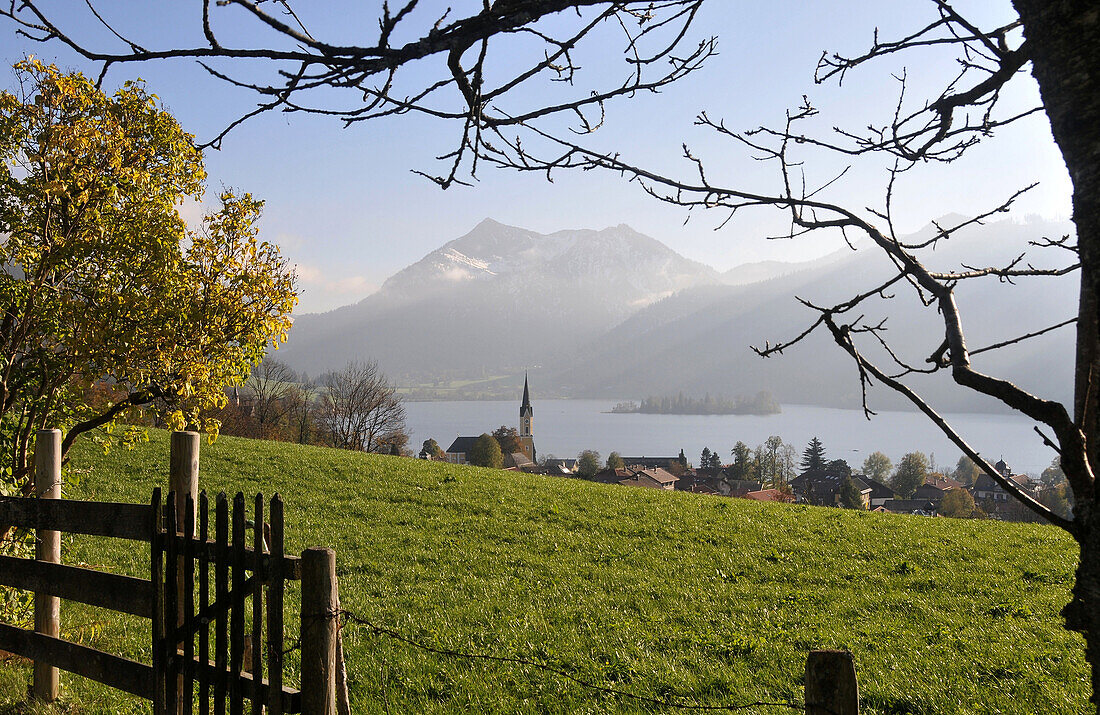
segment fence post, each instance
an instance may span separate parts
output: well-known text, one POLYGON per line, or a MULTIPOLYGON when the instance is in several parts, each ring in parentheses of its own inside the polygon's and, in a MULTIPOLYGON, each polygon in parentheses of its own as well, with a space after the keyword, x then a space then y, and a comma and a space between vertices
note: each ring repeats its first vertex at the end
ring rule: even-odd
POLYGON ((336 648, 339 611, 334 551, 329 548, 310 548, 302 553, 301 661, 301 691, 303 715, 336 715, 336 648))
MULTIPOLYGON (((180 533, 192 539, 196 532, 196 509, 187 510, 188 496, 192 504, 197 503, 199 468, 200 434, 193 431, 172 431, 170 446, 170 475, 169 489, 175 493, 176 524, 180 533)), ((176 573, 177 599, 176 626, 182 626, 190 615, 186 612, 184 591, 186 587, 185 570, 192 568, 192 563, 186 563, 183 556, 184 550, 180 547, 176 564, 168 566, 176 573)), ((184 704, 183 691, 184 683, 181 669, 175 685, 176 691, 177 714, 182 715, 184 704)), ((174 656, 182 645, 182 641, 169 644, 170 653, 174 656)))
POLYGON ((186 523, 186 496, 190 495, 193 502, 197 503, 198 493, 200 435, 195 431, 174 431, 171 435, 170 462, 170 490, 177 494, 176 502, 177 522, 180 527, 180 531, 192 537, 195 533, 195 518, 190 523, 186 523))
MULTIPOLYGON (((61 431, 56 429, 37 430, 34 455, 35 465, 35 485, 38 499, 61 499, 61 431)), ((60 636, 60 598, 36 592, 34 599, 35 632, 56 638, 60 636)), ((33 675, 33 691, 35 698, 49 702, 55 701, 59 694, 59 673, 58 668, 36 660, 33 675)), ((59 564, 61 540, 59 531, 36 529, 36 560, 59 564)))
POLYGON ((809 652, 806 663, 805 686, 805 702, 807 715, 858 715, 858 687, 855 671, 854 660, 850 652, 837 650, 818 650, 809 652))

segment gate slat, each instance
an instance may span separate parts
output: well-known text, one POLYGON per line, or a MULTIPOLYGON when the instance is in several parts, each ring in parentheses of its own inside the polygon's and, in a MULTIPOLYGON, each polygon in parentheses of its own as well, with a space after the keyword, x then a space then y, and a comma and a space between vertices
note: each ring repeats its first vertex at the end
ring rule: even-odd
POLYGON ((166 564, 164 581, 166 638, 164 667, 165 687, 165 712, 169 715, 173 715, 178 712, 179 692, 177 675, 178 671, 177 643, 178 639, 178 583, 177 578, 178 570, 178 548, 176 500, 178 495, 173 491, 169 491, 165 510, 166 532, 166 564))
MULTIPOLYGON (((195 522, 195 502, 190 493, 185 496, 185 519, 183 525, 185 536, 183 546, 183 612, 188 621, 194 612, 194 542, 191 531, 195 522)), ((182 633, 183 639, 183 713, 194 713, 194 681, 195 677, 194 658, 194 645, 195 637, 194 628, 188 628, 182 633)))
POLYGON ((44 500, 16 497, 0 497, 0 522, 28 529, 40 529, 95 536, 102 536, 149 542, 150 536, 148 523, 152 516, 151 506, 143 504, 96 502, 56 499, 44 500))
POLYGON ((244 554, 245 527, 244 500, 243 492, 238 492, 234 497, 232 515, 232 586, 234 593, 238 595, 230 605, 230 645, 229 658, 231 678, 229 684, 230 704, 230 715, 243 715, 243 695, 240 683, 240 676, 242 672, 244 623, 244 599, 240 588, 245 578, 244 567, 245 563, 244 554))
MULTIPOLYGON (((282 560, 284 547, 283 532, 283 504, 280 496, 277 492, 271 499, 270 508, 271 540, 269 545, 271 569, 267 608, 268 620, 268 678, 273 693, 282 692, 283 654, 283 594, 284 586, 282 560)), ((284 715, 282 698, 273 697, 268 700, 269 715, 284 715)))
MULTIPOLYGON (((228 584, 228 563, 229 559, 228 536, 229 525, 228 500, 225 492, 220 492, 216 500, 216 535, 217 549, 215 557, 215 602, 224 602, 228 600, 229 589, 228 584)), ((227 665, 227 645, 228 609, 220 609, 216 616, 215 645, 214 703, 216 715, 224 715, 226 711, 227 683, 226 669, 227 665)))
MULTIPOLYGON (((205 549, 198 549, 199 573, 199 603, 200 613, 206 614, 209 603, 209 562, 205 549)), ((205 715, 210 712, 210 684, 209 673, 206 668, 201 668, 198 672, 200 714, 205 715)), ((205 489, 199 494, 199 536, 204 543, 208 540, 209 532, 209 502, 205 489)), ((204 615, 200 622, 199 639, 199 661, 203 663, 209 662, 209 617, 204 615)))
MULTIPOLYGON (((255 578, 255 584, 252 596, 252 648, 251 655, 252 691, 252 715, 262 715, 263 703, 260 684, 263 679, 263 578, 255 578)), ((263 573, 264 545, 263 527, 264 523, 264 508, 263 495, 259 492, 254 499, 253 530, 253 573, 258 576, 263 573)))
POLYGON ((152 519, 150 541, 150 581, 154 589, 152 623, 152 665, 155 676, 153 695, 153 715, 165 715, 165 680, 164 675, 165 639, 165 620, 163 552, 164 544, 162 531, 163 523, 163 505, 161 501, 161 488, 154 488, 152 499, 152 519))

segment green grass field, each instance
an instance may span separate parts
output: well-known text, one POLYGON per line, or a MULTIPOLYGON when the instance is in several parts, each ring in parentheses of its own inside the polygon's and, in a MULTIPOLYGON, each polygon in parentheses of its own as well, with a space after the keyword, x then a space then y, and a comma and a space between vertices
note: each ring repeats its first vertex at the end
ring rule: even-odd
MULTIPOLYGON (((286 502, 288 551, 323 545, 336 548, 343 607, 367 619, 434 647, 537 660, 594 683, 650 697, 713 705, 734 705, 759 701, 801 703, 803 663, 811 648, 848 648, 854 655, 866 713, 1078 713, 1088 710, 1088 677, 1081 638, 1064 632, 1058 612, 1067 599, 1077 555, 1073 542, 1052 527, 859 513, 645 490, 304 447, 224 438, 203 446, 200 484, 209 491, 281 492, 286 502)), ((356 713, 589 713, 652 712, 664 709, 589 689, 533 667, 434 655, 351 623, 344 630, 353 706, 356 713)), ((67 498, 146 502, 154 486, 167 484, 167 434, 153 431, 149 445, 104 456, 85 443, 73 457, 79 483, 66 488, 67 498)), ((61 623, 66 637, 148 662, 147 626, 139 620, 63 602, 61 623)), ((62 559, 141 575, 148 567, 148 552, 128 542, 66 537, 62 559)), ((64 712, 148 712, 148 705, 63 672, 64 712)), ((0 712, 39 712, 23 704, 30 671, 24 663, 0 661, 0 712)), ((743 712, 796 712, 780 706, 757 706, 743 712)), ((298 630, 288 618, 291 641, 298 630)))

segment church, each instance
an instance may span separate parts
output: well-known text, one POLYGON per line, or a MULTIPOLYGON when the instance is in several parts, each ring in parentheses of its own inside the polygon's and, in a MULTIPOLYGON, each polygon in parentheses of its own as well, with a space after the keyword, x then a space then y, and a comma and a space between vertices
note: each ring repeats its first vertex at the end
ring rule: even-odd
MULTIPOLYGON (((533 409, 531 405, 528 378, 525 373, 523 393, 519 413, 519 426, 517 435, 521 448, 523 457, 533 463, 537 462, 536 451, 533 438, 533 409)), ((446 460, 451 463, 462 464, 468 463, 467 455, 479 437, 460 437, 455 439, 446 451, 446 460)), ((504 455, 506 466, 511 455, 504 455)))
POLYGON ((525 375, 523 395, 520 410, 519 433, 518 437, 522 447, 524 455, 532 462, 537 462, 535 448, 533 438, 533 409, 530 401, 527 375, 525 375))

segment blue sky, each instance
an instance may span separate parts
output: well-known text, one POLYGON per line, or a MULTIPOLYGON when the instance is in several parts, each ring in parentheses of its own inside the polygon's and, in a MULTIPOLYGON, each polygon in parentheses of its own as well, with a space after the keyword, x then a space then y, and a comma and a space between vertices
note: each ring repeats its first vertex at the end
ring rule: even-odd
MULTIPOLYGON (((627 224, 662 241, 687 256, 724 270, 742 263, 766 259, 804 260, 836 249, 837 237, 768 242, 764 237, 784 230, 782 215, 761 210, 745 214, 716 232, 725 215, 692 214, 654 201, 616 175, 596 172, 557 174, 551 184, 543 176, 482 168, 474 186, 443 191, 410 169, 443 171, 433 158, 453 147, 460 126, 410 114, 343 128, 336 120, 302 115, 269 114, 253 120, 227 137, 222 150, 206 152, 211 189, 224 185, 250 191, 267 201, 263 231, 298 268, 302 293, 299 313, 325 310, 362 299, 391 274, 488 217, 543 232, 627 224)), ((764 191, 776 187, 777 173, 692 121, 701 109, 739 130, 777 122, 807 94, 823 113, 820 129, 888 121, 898 94, 892 73, 908 72, 911 97, 953 75, 952 57, 933 50, 910 53, 851 73, 842 87, 813 85, 813 69, 823 49, 857 54, 867 47, 877 26, 882 38, 892 38, 934 18, 933 3, 914 0, 757 3, 709 0, 693 28, 693 37, 717 36, 719 53, 703 70, 659 94, 619 100, 608 106, 607 124, 588 143, 621 152, 627 161, 688 177, 692 168, 679 158, 684 141, 708 163, 711 176, 729 185, 764 191)), ((947 213, 971 214, 992 206, 1023 185, 1039 180, 1040 186, 1018 204, 1017 219, 1033 214, 1062 220, 1069 216, 1070 185, 1044 116, 1039 115, 1003 131, 956 165, 922 167, 899 186, 896 208, 901 231, 912 231, 947 213)), ((253 104, 254 96, 211 80, 193 62, 173 61, 112 69, 108 88, 136 76, 143 77, 188 130, 205 140, 253 104)), ((105 16, 152 47, 200 41, 200 4, 181 1, 120 0, 98 4, 105 16)), ((348 42, 374 30, 380 1, 301 3, 295 6, 316 35, 348 42)), ((884 163, 859 163, 828 195, 836 202, 859 207, 883 205, 884 163)), ((620 44, 603 37, 578 51, 582 89, 601 79, 615 83, 625 73, 620 44)), ((12 26, 0 24, 2 59, 8 66, 29 52, 67 68, 96 71, 56 44, 36 45, 15 36, 12 26)), ((243 43, 256 27, 236 8, 216 8, 215 22, 224 44, 243 43)), ((957 7, 970 17, 998 21, 1012 16, 1009 2, 958 2, 957 7)), ((66 26, 83 37, 110 42, 75 2, 66 26)), ((806 155, 809 180, 824 180, 844 166, 828 156, 806 155)), ((448 5, 459 11, 480 7, 481 0, 422 1, 419 17, 433 19, 448 5)), ((1038 101, 1031 77, 1020 77, 1006 102, 1022 108, 1038 101)), ((438 76, 442 58, 407 69, 409 81, 438 76)), ((535 81, 517 99, 536 102, 559 88, 535 81)), ((515 46, 492 44, 490 59, 504 65, 514 60, 515 46)))

